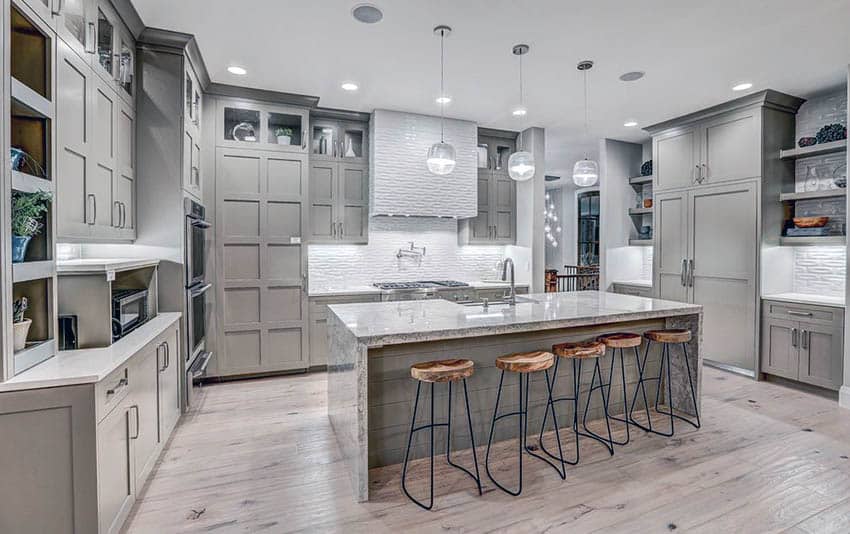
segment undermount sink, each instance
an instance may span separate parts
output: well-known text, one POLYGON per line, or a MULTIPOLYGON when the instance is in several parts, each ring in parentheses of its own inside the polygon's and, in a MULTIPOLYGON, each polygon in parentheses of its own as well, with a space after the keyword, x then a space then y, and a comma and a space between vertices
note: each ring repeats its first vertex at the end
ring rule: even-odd
MULTIPOLYGON (((510 301, 506 299, 502 299, 498 300, 488 300, 488 307, 499 306, 506 306, 510 305, 510 301)), ((539 301, 528 297, 517 295, 516 298, 516 304, 527 303, 539 303, 539 301)), ((475 301, 473 302, 464 303, 464 306, 472 307, 476 306, 479 307, 483 307, 484 303, 483 301, 475 301)))

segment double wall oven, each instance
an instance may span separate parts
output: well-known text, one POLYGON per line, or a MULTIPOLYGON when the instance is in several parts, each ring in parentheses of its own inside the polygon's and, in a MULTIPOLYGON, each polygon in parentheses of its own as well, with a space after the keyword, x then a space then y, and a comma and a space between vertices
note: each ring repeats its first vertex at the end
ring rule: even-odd
POLYGON ((185 275, 186 281, 186 329, 188 338, 186 355, 187 385, 188 401, 191 405, 192 391, 196 381, 204 375, 212 353, 206 350, 206 341, 208 321, 206 306, 207 293, 212 288, 212 284, 208 282, 206 276, 207 232, 211 227, 205 216, 205 208, 200 204, 186 197, 185 201, 186 227, 185 275))

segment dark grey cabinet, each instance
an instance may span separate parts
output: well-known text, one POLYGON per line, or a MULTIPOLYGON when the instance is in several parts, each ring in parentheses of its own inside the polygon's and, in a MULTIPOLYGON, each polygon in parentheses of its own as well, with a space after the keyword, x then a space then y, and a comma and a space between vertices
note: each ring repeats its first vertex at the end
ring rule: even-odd
POLYGON ((368 162, 369 146, 369 126, 367 121, 341 120, 320 116, 311 116, 310 156, 312 161, 326 160, 331 161, 345 161, 364 164, 368 162))
POLYGON ((761 372, 826 388, 836 390, 841 387, 843 380, 843 325, 844 311, 838 308, 786 303, 777 301, 765 300, 763 304, 761 351, 761 372))
POLYGON ((516 244, 516 182, 510 178, 507 169, 508 158, 516 149, 516 143, 510 132, 502 132, 501 136, 493 135, 489 136, 479 134, 478 149, 478 175, 477 188, 478 200, 476 217, 458 222, 459 243, 463 245, 482 244, 516 244))
POLYGON ((310 166, 310 221, 311 229, 310 242, 364 244, 368 243, 368 212, 369 208, 368 193, 368 165, 363 163, 322 160, 313 162, 310 166))
POLYGON ((328 359, 328 333, 327 329, 328 305, 340 304, 374 302, 378 302, 382 299, 380 293, 358 295, 310 297, 309 312, 309 367, 326 367, 328 359))

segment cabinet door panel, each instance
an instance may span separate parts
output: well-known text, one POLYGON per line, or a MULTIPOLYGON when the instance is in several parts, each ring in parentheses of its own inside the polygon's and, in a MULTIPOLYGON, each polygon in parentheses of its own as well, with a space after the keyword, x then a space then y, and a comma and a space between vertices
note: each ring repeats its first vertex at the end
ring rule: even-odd
POLYGON ((159 371, 159 431, 160 441, 164 443, 174 428, 181 415, 179 378, 180 354, 179 330, 173 329, 168 335, 160 352, 159 371))
POLYGON ((131 429, 135 427, 130 415, 133 410, 125 404, 118 406, 97 425, 97 459, 99 516, 100 532, 116 532, 129 512, 134 500, 135 486, 131 441, 131 429))
POLYGON ((786 378, 796 380, 798 375, 798 366, 799 350, 795 345, 799 338, 799 324, 794 321, 790 321, 774 319, 768 319, 762 323, 761 346, 761 371, 786 378))
POLYGON ((116 132, 118 104, 116 93, 100 80, 93 84, 92 145, 92 153, 94 160, 94 166, 86 176, 86 195, 92 195, 92 214, 89 221, 93 223, 93 237, 108 238, 114 235, 113 228, 117 222, 113 202, 113 188, 117 180, 117 170, 116 153, 117 139, 116 132))
POLYGON ((339 237, 341 241, 351 243, 366 243, 368 239, 367 229, 368 219, 368 170, 364 164, 339 163, 339 188, 336 196, 339 200, 338 209, 341 235, 339 237))
POLYGON ((688 186, 694 183, 696 169, 699 162, 699 155, 698 130, 694 127, 661 134, 653 138, 654 170, 654 191, 688 186))
POLYGON ((654 213, 656 238, 655 236, 656 249, 654 255, 654 268, 655 278, 653 286, 659 298, 684 302, 688 299, 687 289, 683 282, 683 263, 688 257, 688 208, 686 191, 677 193, 655 194, 655 208, 654 213))
POLYGON ((57 120, 58 168, 62 170, 56 178, 58 231, 60 237, 82 238, 88 236, 90 232, 87 216, 88 205, 86 195, 86 174, 91 171, 91 141, 90 122, 91 70, 72 51, 61 39, 57 45, 57 120))
POLYGON ((760 127, 761 129, 760 110, 750 110, 730 115, 706 123, 702 132, 702 159, 704 183, 712 183, 758 177, 761 173, 761 166, 760 127))
POLYGON ((134 440, 134 474, 137 487, 141 487, 152 468, 156 459, 160 440, 158 414, 159 378, 159 370, 158 365, 162 349, 158 347, 151 347, 141 354, 136 355, 132 375, 133 379, 130 395, 134 411, 131 416, 135 417, 138 428, 134 440))
POLYGON ((493 223, 494 241, 505 244, 513 244, 515 241, 516 211, 516 182, 507 175, 496 173, 493 177, 491 184, 493 191, 493 223))
POLYGON ((132 109, 125 103, 121 103, 118 112, 116 162, 118 171, 116 175, 116 182, 113 187, 115 195, 113 205, 116 209, 114 216, 115 226, 119 228, 122 237, 131 239, 135 237, 135 219, 134 215, 135 197, 135 115, 132 109))
POLYGON ((91 55, 92 67, 102 80, 114 88, 117 72, 116 57, 118 53, 117 48, 118 21, 111 5, 104 0, 98 0, 94 9, 95 39, 94 47, 95 53, 91 55))
POLYGON ((843 337, 841 327, 833 328, 802 322, 800 326, 803 331, 803 339, 801 345, 799 365, 799 380, 822 387, 833 389, 837 389, 841 387, 843 380, 842 372, 843 368, 843 337))
MULTIPOLYGON (((90 3, 86 0, 62 0, 60 14, 55 16, 57 33, 62 39, 80 58, 87 57, 86 51, 86 45, 89 37, 88 24, 90 17, 90 3)), ((55 4, 59 0, 53 0, 55 4)))
POLYGON ((328 332, 327 319, 323 317, 311 320, 309 337, 310 341, 310 367, 314 366, 327 365, 328 351, 328 332))
POLYGON ((311 240, 316 241, 328 241, 336 239, 337 200, 336 195, 338 191, 337 183, 339 166, 335 163, 322 161, 313 163, 310 167, 310 188, 311 240))

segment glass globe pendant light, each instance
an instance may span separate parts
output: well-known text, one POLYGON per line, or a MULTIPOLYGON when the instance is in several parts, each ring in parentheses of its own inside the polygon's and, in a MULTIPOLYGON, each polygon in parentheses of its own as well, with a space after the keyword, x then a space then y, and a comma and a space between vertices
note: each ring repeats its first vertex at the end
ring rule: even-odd
MULTIPOLYGON (((520 182, 529 180, 535 175, 535 164, 533 155, 529 152, 521 150, 514 153, 509 157, 508 166, 508 172, 510 177, 514 180, 520 182)), ((512 53, 519 57, 519 72, 520 106, 513 111, 513 115, 517 117, 524 117, 526 113, 526 109, 524 105, 523 88, 522 56, 528 53, 530 49, 529 45, 525 44, 517 44, 512 49, 512 53)), ((519 145, 522 146, 522 134, 520 134, 519 145)))
MULTIPOLYGON (((429 150, 426 162, 430 172, 436 175, 447 175, 451 173, 455 167, 456 163, 456 155, 455 148, 444 140, 444 110, 445 100, 440 98, 441 141, 432 145, 429 150)), ((441 73, 440 96, 444 95, 444 38, 451 33, 451 28, 445 25, 441 25, 434 28, 434 34, 440 36, 441 42, 441 55, 440 59, 441 73)))
MULTIPOLYGON (((599 167, 596 161, 588 159, 586 152, 584 159, 576 162, 574 166, 573 175, 573 180, 576 185, 580 187, 588 187, 597 183, 599 176, 599 167)), ((588 126, 588 107, 587 84, 587 74, 593 65, 592 61, 586 60, 581 62, 577 66, 577 70, 584 72, 584 100, 585 120, 584 127, 585 141, 587 140, 588 126)))

